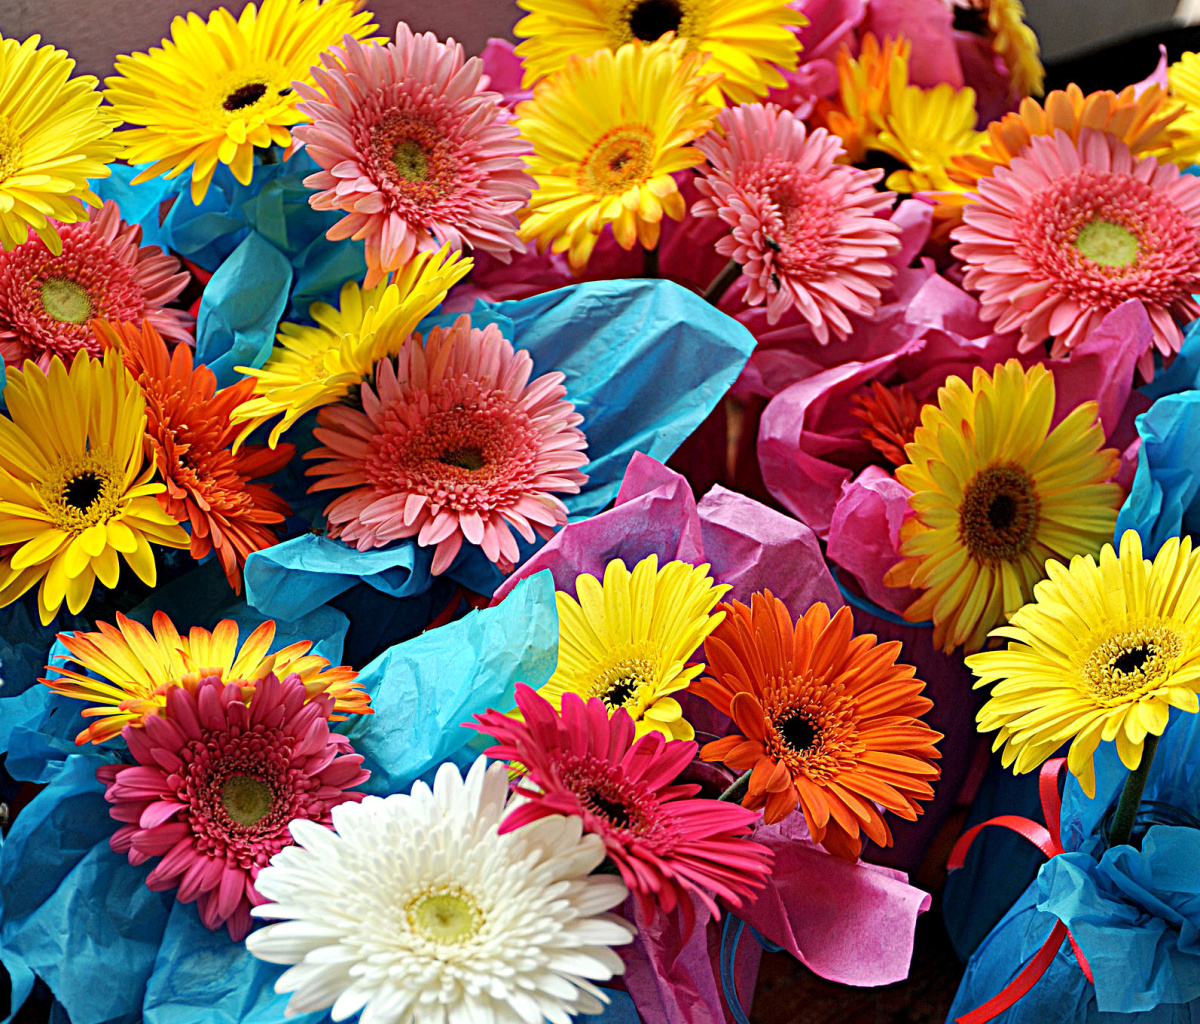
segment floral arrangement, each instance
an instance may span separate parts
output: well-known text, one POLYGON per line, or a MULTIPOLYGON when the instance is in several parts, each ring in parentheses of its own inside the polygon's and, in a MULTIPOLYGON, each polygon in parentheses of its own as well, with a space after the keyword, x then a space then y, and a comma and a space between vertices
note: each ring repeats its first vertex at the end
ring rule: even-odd
POLYGON ((938 900, 967 966, 950 1018, 959 1022, 1186 1021, 1200 1010, 1200 551, 1200 54, 1108 90, 1050 89, 1020 0, 520 0, 515 36, 469 56, 455 40, 379 23, 360 0, 266 0, 173 19, 159 48, 121 56, 102 84, 40 37, 0 42, 0 955, 14 1014, 41 1005, 58 1024, 245 1022, 745 1024, 763 947, 786 952, 827 981, 870 988, 908 976, 917 920, 938 900))

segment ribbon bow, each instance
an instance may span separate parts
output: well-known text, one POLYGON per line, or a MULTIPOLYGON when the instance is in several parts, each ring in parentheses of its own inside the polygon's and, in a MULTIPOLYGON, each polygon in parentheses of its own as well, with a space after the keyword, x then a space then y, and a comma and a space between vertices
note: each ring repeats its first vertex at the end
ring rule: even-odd
MULTIPOLYGON (((981 830, 989 825, 999 825, 1013 830, 1034 844, 1049 858, 1064 853, 1060 833, 1061 800, 1058 790, 1058 780, 1066 758, 1049 759, 1042 767, 1039 776, 1039 795, 1047 827, 1026 818, 1013 815, 1002 815, 988 820, 972 828, 960 837, 951 852, 947 865, 949 871, 961 868, 970 845, 981 830)), ((1065 939, 1069 941, 1081 970, 1089 982, 1094 982, 1089 963, 1065 924, 1059 919, 1045 942, 1020 973, 1000 992, 981 1006, 957 1018, 957 1024, 985 1024, 1012 1006, 1023 997, 1046 972, 1065 939)))

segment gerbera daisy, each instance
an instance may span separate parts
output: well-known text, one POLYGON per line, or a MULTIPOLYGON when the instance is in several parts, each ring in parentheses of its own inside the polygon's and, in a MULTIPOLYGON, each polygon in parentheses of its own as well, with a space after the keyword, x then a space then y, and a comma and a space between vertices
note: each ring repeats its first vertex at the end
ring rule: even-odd
POLYGON ((938 392, 937 402, 924 405, 913 442, 906 447, 908 464, 896 468, 896 479, 913 492, 908 501, 915 514, 901 526, 899 553, 905 557, 883 579, 890 586, 907 586, 925 591, 904 613, 908 621, 934 620, 934 644, 947 653, 961 643, 968 652, 979 650, 988 631, 1028 600, 1049 559, 1096 553, 1111 534, 1124 493, 1113 480, 1119 465, 1118 451, 1100 448, 1105 438, 1095 402, 1083 403, 1050 431, 1055 402, 1055 379, 1041 363, 1025 371, 1015 358, 995 368, 993 377, 977 366, 970 387, 960 377, 950 377, 938 392))
POLYGON ((1012 96, 1016 98, 1031 95, 1042 96, 1045 73, 1040 57, 1040 50, 1037 36, 1025 22, 1025 10, 1021 0, 953 0, 955 7, 977 12, 981 15, 983 34, 989 38, 994 53, 1002 59, 1009 72, 1012 96))
POLYGON ((111 134, 120 121, 110 110, 101 109, 96 77, 86 75, 70 78, 75 63, 66 52, 48 45, 38 48, 39 34, 20 42, 0 36, 0 81, 6 84, 0 95, 0 249, 10 250, 25 242, 31 228, 52 254, 61 251, 56 225, 87 219, 85 204, 100 206, 100 200, 89 188, 89 180, 109 176, 108 164, 121 152, 121 145, 111 134))
POLYGON ((717 109, 700 98, 717 77, 701 73, 702 54, 685 55, 684 40, 666 40, 646 46, 638 40, 613 52, 604 48, 586 59, 571 57, 564 69, 536 86, 532 99, 517 105, 517 128, 535 149, 529 165, 538 186, 522 215, 521 239, 536 239, 539 251, 567 252, 572 272, 580 275, 603 228, 610 224, 617 242, 627 250, 639 241, 646 250, 656 248, 663 214, 680 221, 686 208, 672 173, 703 163, 704 155, 689 144, 709 129, 717 109))
POLYGON ((524 767, 523 784, 515 791, 526 799, 508 814, 501 827, 502 834, 554 814, 580 816, 585 831, 599 835, 626 885, 640 899, 647 921, 660 909, 671 914, 678 904, 688 933, 694 924, 690 891, 719 919, 715 896, 737 906, 764 882, 770 871, 770 852, 745 838, 759 815, 727 801, 695 798, 701 787, 695 784, 674 785, 679 773, 696 757, 696 742, 669 741, 656 731, 635 739, 634 721, 622 707, 611 712, 599 697, 585 702, 573 692, 563 695, 560 712, 530 688, 520 683, 515 690, 520 719, 492 710, 476 717, 477 729, 496 738, 499 744, 485 751, 488 756, 518 762, 524 767))
POLYGON ((241 941, 251 929, 250 907, 263 902, 253 882, 274 854, 292 843, 288 824, 298 819, 329 828, 332 808, 363 795, 345 791, 370 777, 345 736, 330 732, 327 720, 334 704, 329 694, 306 700, 304 683, 295 675, 279 680, 273 673, 260 681, 246 703, 239 688, 212 676, 199 681, 193 691, 177 686, 168 690, 164 715, 151 717, 142 729, 126 726, 122 733, 135 765, 107 764, 96 770, 114 819, 125 823, 110 837, 109 846, 137 866, 152 857, 162 857, 145 879, 149 890, 159 892, 176 888, 179 902, 196 902, 201 921, 211 930, 225 924, 233 941, 241 941))
POLYGON ((960 187, 949 177, 947 168, 953 157, 975 151, 985 136, 974 129, 976 119, 974 90, 969 87, 958 89, 944 82, 929 90, 906 84, 900 76, 904 69, 898 65, 893 68, 894 79, 889 94, 889 109, 872 147, 891 155, 907 166, 907 170, 894 171, 887 177, 886 186, 906 194, 929 190, 953 190, 960 187))
POLYGON ((913 440, 914 433, 920 422, 920 405, 905 383, 892 390, 873 380, 869 394, 853 395, 851 414, 865 423, 860 435, 894 466, 904 465, 908 461, 904 447, 913 440))
POLYGON ((180 549, 188 545, 188 536, 153 497, 165 488, 153 481, 155 463, 144 459, 145 404, 139 389, 116 352, 106 353, 101 362, 80 350, 68 370, 56 356, 45 373, 31 362, 17 373, 10 368, 4 393, 11 418, 0 417, 0 545, 8 546, 0 561, 0 607, 11 603, 40 581, 38 604, 42 625, 49 624, 65 600, 73 615, 84 609, 96 579, 111 590, 119 578, 118 551, 142 581, 153 588, 157 576, 150 542, 180 549))
POLYGON ((143 726, 147 718, 164 713, 168 691, 180 687, 194 692, 201 678, 217 678, 227 685, 236 684, 247 699, 261 680, 272 674, 302 681, 309 700, 327 693, 335 701, 330 719, 338 722, 349 714, 372 714, 369 696, 356 681, 357 672, 347 666, 330 668, 328 659, 309 654, 312 641, 299 641, 268 655, 275 635, 275 623, 269 620, 258 625, 238 648, 239 628, 233 620, 222 620, 212 632, 196 626, 181 636, 167 614, 157 610, 152 618, 153 634, 140 623, 117 612, 117 625, 97 621, 98 632, 62 633, 58 638, 70 654, 61 658, 79 669, 56 668, 56 677, 40 681, 60 695, 91 702, 81 716, 99 719, 76 736, 76 744, 99 743, 118 735, 126 725, 143 726))
POLYGON ((1191 539, 1169 538, 1152 562, 1144 559, 1139 534, 1131 529, 1121 537, 1119 558, 1110 543, 1101 548, 1098 565, 1091 555, 1074 557, 1068 566, 1052 561, 1047 566, 1049 579, 1036 585, 1033 602, 1017 610, 1008 624, 992 634, 1010 640, 1006 650, 974 654, 966 662, 979 678, 977 686, 996 684, 978 717, 980 731, 999 730, 993 749, 1004 747, 1002 762, 1019 773, 1031 772, 1070 739, 1068 766, 1089 798, 1095 795, 1093 755, 1100 741, 1115 740, 1118 757, 1131 772, 1140 765, 1146 736, 1161 736, 1173 706, 1194 714, 1200 706, 1200 551, 1193 551, 1191 539))
POLYGON ((802 121, 772 105, 753 104, 723 110, 718 119, 719 130, 704 137, 696 145, 710 161, 695 181, 702 198, 692 208, 697 217, 719 216, 733 231, 716 242, 716 251, 737 261, 748 281, 744 300, 748 306, 766 304, 768 323, 773 323, 794 306, 810 325, 818 342, 826 345, 831 330, 841 340, 852 330, 847 312, 870 318, 896 270, 885 258, 899 251, 899 228, 887 220, 895 195, 873 188, 884 172, 841 166, 834 161, 844 153, 838 139, 821 128, 808 135, 802 121))
POLYGON ((153 163, 132 180, 134 184, 162 175, 171 179, 191 168, 191 198, 197 205, 204 197, 218 162, 228 165, 238 182, 250 184, 255 147, 291 145, 289 126, 306 120, 297 110, 294 82, 311 83, 310 70, 321 52, 342 41, 344 34, 360 40, 376 29, 369 13, 357 13, 361 0, 263 0, 260 7, 248 3, 237 18, 223 7, 212 12, 206 22, 196 11, 171 21, 171 39, 163 39, 161 48, 116 57, 116 75, 105 80, 105 97, 123 121, 140 126, 120 132, 129 164, 153 163))
POLYGON ((749 608, 738 601, 722 608, 729 614, 704 644, 710 674, 692 684, 692 690, 733 720, 736 733, 703 746, 700 758, 750 773, 744 806, 763 809, 765 823, 780 821, 799 807, 813 839, 839 858, 857 859, 864 835, 882 847, 893 840, 882 810, 912 821, 923 811, 918 801, 932 798, 932 783, 938 776, 936 742, 942 738, 919 718, 932 707, 912 666, 894 663, 902 645, 895 641, 877 645, 875 635, 853 636, 852 612, 844 606, 831 618, 826 604, 814 604, 794 625, 786 606, 769 592, 753 594, 749 608))
POLYGON ((56 354, 68 362, 80 348, 96 357, 102 348, 92 326, 94 317, 150 325, 173 342, 190 342, 191 315, 181 310, 163 308, 181 293, 190 279, 178 260, 155 245, 139 246, 143 229, 123 222, 116 203, 110 200, 80 223, 56 225, 62 250, 56 255, 32 233, 25 243, 8 252, 0 252, 0 357, 9 365, 19 366, 26 360, 34 360, 45 371, 56 354))
POLYGON ((564 374, 555 371, 530 381, 534 363, 526 350, 515 351, 493 323, 479 331, 464 314, 449 328, 434 327, 426 339, 412 334, 396 357, 380 360, 372 382, 361 385, 361 411, 342 404, 322 408, 314 434, 323 446, 306 453, 304 458, 330 460, 308 469, 308 475, 325 476, 309 490, 346 490, 327 506, 328 534, 364 551, 415 535, 419 546, 437 545, 431 569, 435 576, 449 569, 464 540, 481 547, 486 557, 508 573, 521 558, 513 530, 531 542, 535 533, 547 539, 568 520, 566 508, 555 493, 577 493, 587 478, 578 468, 587 463, 581 417, 565 399, 564 374))
MULTIPOLYGON (((1024 155, 978 183, 978 199, 963 210, 965 224, 951 234, 958 243, 952 253, 968 265, 963 283, 981 294, 981 319, 995 322, 997 332, 1021 329, 1020 351, 1029 351, 1053 336, 1052 356, 1062 356, 1086 338, 1110 311, 1131 298, 1143 302, 1153 328, 1153 347, 1166 356, 1180 349, 1183 334, 1174 316, 1189 320, 1200 316, 1200 306, 1191 296, 1200 289, 1200 180, 1149 157, 1135 161, 1126 145, 1104 132, 1086 129, 1074 144, 1065 132, 1033 139, 1024 155)), ((1153 349, 1148 347, 1137 363, 1144 378, 1153 379, 1153 349)))
POLYGON ((512 251, 525 252, 517 236, 517 211, 528 202, 534 181, 524 170, 528 145, 520 140, 499 93, 480 90, 483 63, 477 56, 466 60, 460 43, 440 43, 431 32, 416 36, 404 22, 399 23, 395 42, 383 47, 350 40, 321 57, 325 67, 312 69, 317 89, 298 82, 297 90, 306 101, 297 108, 314 122, 297 128, 294 135, 323 169, 305 179, 307 187, 322 190, 309 199, 314 209, 346 211, 346 216, 326 233, 330 239, 366 239, 367 288, 404 266, 417 251, 437 250, 439 244, 480 249, 507 263, 512 251))
POLYGON ((587 700, 598 696, 611 711, 623 707, 633 718, 637 737, 656 730, 670 739, 693 739, 695 730, 682 716, 681 704, 671 694, 685 689, 704 668, 703 663, 688 661, 724 616, 712 611, 730 587, 712 583, 707 564, 699 566, 672 560, 659 569, 656 554, 638 562, 631 573, 620 558, 607 563, 602 584, 591 574, 579 574, 574 582, 579 601, 559 590, 555 594, 559 620, 558 667, 539 693, 559 709, 564 693, 575 693, 587 700))
POLYGON ((252 910, 254 917, 283 920, 256 931, 246 940, 250 953, 268 962, 295 965, 278 979, 275 991, 289 993, 288 1014, 331 1008, 339 1021, 359 1011, 374 1024, 443 1024, 449 1020, 488 1024, 539 1024, 602 1011, 606 996, 593 985, 623 972, 623 962, 610 947, 631 942, 631 928, 604 911, 624 900, 627 890, 616 876, 589 873, 604 860, 605 849, 598 836, 582 833, 579 819, 553 816, 500 836, 499 825, 517 797, 507 803, 508 773, 502 764, 486 768, 481 757, 463 779, 451 762, 439 767, 432 790, 422 782, 414 783, 411 794, 374 797, 333 809, 334 834, 307 820, 293 823, 295 845, 283 850, 257 878, 257 889, 271 902, 252 910))
POLYGON ((162 337, 146 322, 140 331, 131 324, 112 325, 98 321, 95 330, 103 343, 118 348, 128 369, 136 376, 147 403, 147 443, 167 487, 157 500, 177 522, 190 524, 190 553, 198 561, 214 551, 232 588, 241 593, 241 570, 249 554, 278 542, 278 527, 292 509, 266 485, 250 482, 280 470, 292 459, 293 446, 284 444, 273 451, 260 445, 242 447, 236 455, 229 450, 239 428, 229 419, 233 410, 252 396, 254 383, 249 379, 217 392, 215 375, 205 366, 193 367, 191 348, 178 344, 170 356, 162 337))
POLYGON ((635 40, 649 44, 672 32, 685 43, 687 52, 697 51, 708 58, 700 63, 704 73, 721 73, 720 89, 733 103, 753 101, 786 84, 778 68, 795 70, 801 43, 792 29, 809 23, 788 0, 518 0, 518 6, 530 13, 516 24, 513 32, 523 40, 515 50, 525 66, 523 88, 567 65, 571 56, 588 57, 605 48, 614 51, 635 40))
POLYGON ((853 58, 846 47, 841 47, 836 56, 839 93, 837 102, 818 100, 812 121, 815 126, 826 127, 830 133, 839 137, 846 151, 844 162, 858 165, 864 160, 868 150, 874 148, 876 138, 890 109, 890 90, 893 82, 907 83, 908 63, 912 42, 904 37, 885 38, 882 48, 873 34, 868 32, 863 36, 859 57, 853 58))
POLYGON ((269 436, 268 446, 275 449, 281 435, 308 411, 344 399, 370 375, 379 359, 395 356, 419 321, 441 303, 450 287, 469 272, 474 262, 445 246, 435 253, 419 253, 387 284, 363 291, 355 282, 347 282, 341 290, 339 310, 325 303, 314 303, 308 310, 317 327, 282 323, 271 355, 261 368, 239 366, 235 369, 255 379, 254 396, 234 409, 230 418, 244 425, 235 444, 235 450, 255 428, 282 414, 269 436))

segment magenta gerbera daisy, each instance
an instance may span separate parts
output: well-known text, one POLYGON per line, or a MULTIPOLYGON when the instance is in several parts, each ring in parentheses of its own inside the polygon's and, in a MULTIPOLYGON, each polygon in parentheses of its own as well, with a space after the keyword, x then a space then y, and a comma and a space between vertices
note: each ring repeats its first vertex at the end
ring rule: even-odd
POLYGON ((528 203, 534 183, 521 156, 531 148, 519 137, 500 94, 480 89, 483 66, 480 58, 465 59, 460 43, 440 43, 432 33, 416 35, 401 21, 394 42, 384 46, 350 40, 321 56, 324 66, 311 69, 317 89, 297 82, 296 88, 306 101, 298 108, 314 122, 293 131, 322 169, 304 180, 308 187, 321 190, 309 200, 315 209, 346 211, 346 216, 327 232, 330 238, 366 239, 367 288, 406 264, 417 251, 434 251, 447 242, 456 249, 472 246, 508 263, 513 251, 526 251, 517 236, 517 211, 528 203))
POLYGON ((365 781, 369 775, 347 738, 329 731, 327 720, 334 707, 334 698, 326 693, 309 699, 303 680, 293 673, 281 682, 273 674, 257 684, 247 705, 240 687, 214 676, 201 680, 194 690, 177 685, 167 692, 165 715, 148 717, 142 729, 127 725, 122 732, 137 765, 103 765, 98 771, 113 818, 124 823, 110 839, 110 847, 136 865, 156 856, 162 858, 145 880, 151 891, 165 891, 177 886, 180 902, 196 902, 201 919, 210 930, 225 924, 233 940, 243 939, 251 927, 250 907, 265 902, 255 890, 254 879, 275 853, 292 843, 288 823, 301 818, 331 827, 330 809, 342 803, 361 800, 363 794, 344 791, 365 781))
POLYGON ((1108 133, 1085 129, 1075 144, 1063 130, 1050 137, 1036 137, 1008 168, 996 167, 992 177, 981 179, 963 214, 965 223, 954 231, 954 255, 966 263, 965 286, 980 292, 982 319, 996 322, 996 331, 1021 330, 1020 351, 1030 351, 1053 336, 1052 356, 1061 356, 1087 337, 1108 312, 1129 299, 1141 300, 1153 325, 1153 346, 1142 353, 1138 365, 1146 380, 1153 377, 1153 348, 1166 355, 1179 350, 1183 334, 1174 317, 1191 320, 1200 315, 1200 307, 1191 295, 1200 288, 1200 179, 1182 174, 1174 164, 1159 164, 1153 157, 1133 158, 1127 145, 1108 133))
POLYGON ((410 335, 396 358, 378 362, 373 382, 361 385, 361 411, 344 404, 322 407, 314 433, 324 446, 305 454, 305 458, 330 460, 306 472, 326 477, 309 490, 350 489, 327 505, 328 533, 364 551, 415 535, 420 546, 437 545, 431 571, 437 575, 449 568, 465 538, 507 573, 521 557, 512 529, 531 542, 536 534, 548 539, 567 519, 566 507, 554 493, 577 493, 587 478, 578 468, 586 464, 586 441, 574 405, 565 399, 564 374, 552 371, 530 382, 533 365, 529 352, 514 349, 493 323, 480 331, 463 315, 447 329, 435 327, 424 342, 419 334, 410 335))
POLYGON ((586 702, 571 692, 562 697, 561 713, 528 686, 517 684, 516 699, 523 721, 493 710, 477 716, 474 727, 500 741, 486 752, 488 756, 521 763, 532 786, 521 784, 517 792, 528 798, 507 815, 500 832, 511 831, 550 814, 579 815, 585 830, 599 835, 628 888, 640 899, 648 920, 660 906, 668 914, 678 905, 690 931, 692 908, 686 893, 693 893, 717 918, 721 915, 710 893, 735 906, 765 882, 770 868, 770 852, 746 838, 759 813, 729 802, 695 797, 701 786, 675 783, 681 771, 695 758, 698 747, 694 741, 670 740, 653 731, 636 740, 633 719, 623 708, 611 713, 599 697, 586 702))
POLYGON ((62 241, 62 251, 56 256, 31 230, 27 241, 7 253, 0 250, 0 356, 11 365, 20 366, 26 360, 34 360, 45 371, 56 354, 68 365, 81 347, 96 356, 102 348, 90 325, 94 317, 115 322, 149 323, 169 342, 188 341, 192 316, 181 310, 163 308, 183 291, 190 277, 182 269, 179 260, 153 245, 141 246, 142 228, 122 221, 116 202, 109 200, 78 224, 54 224, 62 241))
POLYGON ((774 323, 792 306, 808 321, 819 343, 828 343, 830 329, 841 340, 852 330, 846 314, 873 315, 896 270, 885 258, 899 251, 899 228, 887 219, 896 194, 873 188, 884 172, 879 169, 867 171, 834 162, 844 151, 839 140, 822 128, 809 134, 801 120, 773 105, 747 104, 721 111, 717 129, 695 143, 710 161, 695 182, 703 197, 692 208, 697 217, 719 216, 733 231, 716 242, 716 250, 739 264, 747 281, 745 300, 751 306, 766 304, 768 323, 774 323))

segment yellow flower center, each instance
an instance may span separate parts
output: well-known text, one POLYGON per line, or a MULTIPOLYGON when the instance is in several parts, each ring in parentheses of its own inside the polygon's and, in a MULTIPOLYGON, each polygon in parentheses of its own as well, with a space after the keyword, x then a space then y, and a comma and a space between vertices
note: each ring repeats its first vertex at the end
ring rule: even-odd
POLYGON ((40 295, 43 307, 47 315, 60 322, 76 324, 86 323, 92 317, 94 308, 90 295, 85 288, 73 281, 59 277, 51 277, 41 282, 40 295))
POLYGON ((221 799, 226 812, 233 821, 246 826, 254 825, 270 812, 272 806, 273 794, 269 785, 261 779, 243 775, 233 775, 226 779, 222 788, 221 799))
POLYGON ((1185 649, 1185 638, 1162 624, 1146 623, 1120 633, 1103 636, 1094 642, 1083 669, 1084 681, 1091 696, 1101 703, 1121 703, 1159 685, 1168 674, 1175 660, 1185 649))
POLYGON ((438 943, 461 943, 475 937, 483 923, 484 916, 476 901, 467 893, 459 888, 438 887, 425 890, 407 903, 406 908, 407 921, 413 930, 438 943))
POLYGON ((1137 261, 1140 251, 1139 241, 1131 231, 1122 225, 1101 219, 1088 222, 1080 229, 1076 237, 1075 246, 1087 258, 1093 262, 1104 266, 1119 267, 1129 266, 1137 261))
POLYGON ((658 651, 653 644, 644 642, 636 644, 624 645, 611 653, 599 666, 585 698, 600 697, 611 711, 622 706, 637 720, 638 716, 639 695, 645 690, 653 690, 657 680, 656 664, 658 651))
POLYGON ((1040 505, 1031 477, 1022 467, 1014 463, 992 465, 980 471, 967 486, 959 511, 959 531, 962 542, 977 560, 990 563, 1009 562, 1026 551, 1036 532, 1039 523, 1040 505))
POLYGON ((612 23, 613 41, 618 47, 636 39, 649 43, 656 41, 667 32, 674 32, 681 36, 690 37, 697 34, 697 4, 692 0, 625 0, 616 6, 612 23))
POLYGON ((120 467, 110 453, 97 449, 63 461, 44 483, 38 485, 39 494, 56 527, 68 533, 77 534, 93 525, 106 522, 120 511, 121 485, 120 467))
POLYGON ((0 114, 0 184, 17 172, 21 162, 21 140, 19 135, 4 117, 0 114))
POLYGON ((655 151, 654 135, 647 126, 634 124, 610 129, 594 143, 582 162, 579 183, 582 188, 596 195, 621 194, 634 185, 642 184, 650 177, 655 151))

